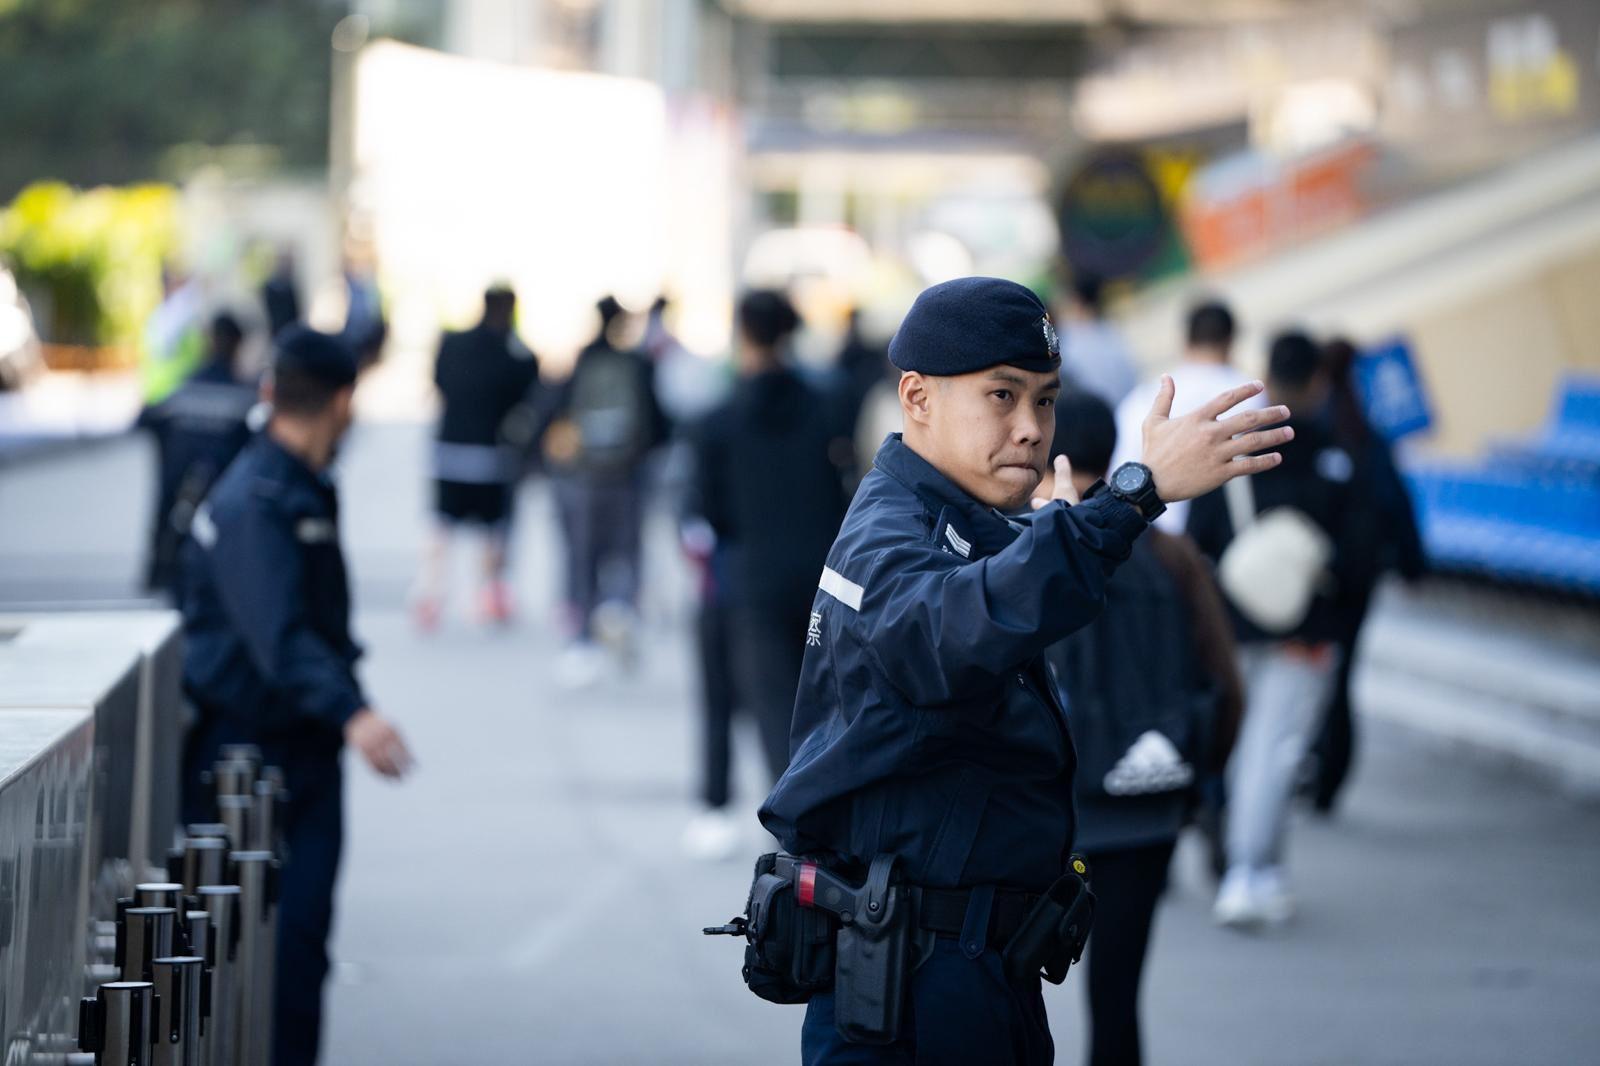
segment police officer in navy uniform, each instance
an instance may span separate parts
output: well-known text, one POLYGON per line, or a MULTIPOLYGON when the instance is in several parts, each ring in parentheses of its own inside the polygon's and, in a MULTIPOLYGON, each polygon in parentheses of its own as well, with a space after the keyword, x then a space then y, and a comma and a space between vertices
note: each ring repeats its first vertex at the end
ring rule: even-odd
POLYGON ((991 278, 965 278, 933 287, 920 295, 891 344, 906 432, 886 439, 830 551, 813 605, 791 736, 792 762, 762 807, 761 820, 789 853, 814 856, 858 878, 878 854, 897 853, 906 881, 957 901, 960 930, 940 926, 931 954, 913 975, 899 1038, 886 1047, 847 1043, 834 1026, 835 992, 812 997, 801 1036, 804 1063, 1050 1063, 1054 1055, 1038 976, 1017 984, 1006 977, 1000 952, 1032 900, 1065 872, 1076 829, 1072 787, 1075 757, 1063 705, 1041 653, 1098 611, 1108 577, 1165 502, 1198 496, 1234 476, 1271 468, 1277 454, 1242 458, 1286 441, 1281 408, 1217 417, 1262 388, 1258 382, 1222 394, 1186 417, 1170 418, 1174 384, 1166 378, 1143 429, 1143 464, 1126 464, 1079 502, 1064 456, 1046 480, 1059 379, 1059 345, 1043 304, 1019 284, 991 278))
POLYGON ((146 584, 152 590, 172 591, 175 584, 178 552, 195 510, 217 478, 250 439, 249 415, 256 402, 256 388, 237 378, 237 362, 245 331, 234 316, 224 311, 212 318, 207 362, 166 399, 140 413, 139 426, 153 434, 158 449, 158 483, 146 584))
POLYGON ((281 875, 273 1055, 278 1066, 308 1066, 316 1061, 334 886, 342 840, 341 749, 349 742, 380 775, 399 778, 409 767, 410 755, 398 732, 373 709, 354 672, 361 653, 349 630, 350 596, 338 529, 338 495, 327 470, 349 425, 357 368, 355 354, 337 338, 295 326, 278 337, 271 379, 262 392, 274 411, 266 426, 222 476, 195 515, 181 561, 185 643, 184 688, 198 715, 185 744, 184 803, 186 820, 213 820, 200 779, 224 742, 259 743, 267 762, 283 768, 290 797, 284 828, 285 862, 281 875))

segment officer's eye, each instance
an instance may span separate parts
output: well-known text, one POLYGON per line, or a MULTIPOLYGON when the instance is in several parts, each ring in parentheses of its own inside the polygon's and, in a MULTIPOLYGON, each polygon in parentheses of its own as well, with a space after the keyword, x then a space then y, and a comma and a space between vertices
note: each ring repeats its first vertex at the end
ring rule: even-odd
POLYGON ((1005 389, 999 389, 992 391, 991 396, 1002 402, 1009 402, 1012 398, 1012 391, 1005 389))
POLYGON ((1056 404, 1056 397, 1052 396, 1045 396, 1039 402, 1040 406, 1044 408, 1053 408, 1056 404))

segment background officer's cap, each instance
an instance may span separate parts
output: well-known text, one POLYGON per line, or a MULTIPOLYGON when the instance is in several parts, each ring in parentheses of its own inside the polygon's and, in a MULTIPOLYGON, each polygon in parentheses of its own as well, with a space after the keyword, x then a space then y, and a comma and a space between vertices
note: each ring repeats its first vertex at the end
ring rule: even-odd
POLYGON ((358 362, 355 352, 339 338, 301 326, 293 326, 283 332, 275 341, 274 371, 280 374, 285 372, 296 373, 315 379, 335 388, 342 388, 355 383, 358 372, 358 362))
POLYGON ((1004 364, 1031 371, 1057 371, 1060 366, 1059 341, 1045 306, 1033 292, 1016 282, 986 277, 969 277, 948 281, 925 290, 916 300, 889 345, 889 359, 898 369, 938 376, 957 376, 1004 364))

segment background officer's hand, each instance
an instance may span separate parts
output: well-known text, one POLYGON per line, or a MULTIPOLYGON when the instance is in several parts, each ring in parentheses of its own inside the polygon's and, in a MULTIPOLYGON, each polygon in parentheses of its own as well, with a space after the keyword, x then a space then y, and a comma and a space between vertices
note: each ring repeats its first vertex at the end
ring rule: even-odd
POLYGON ((386 777, 399 778, 409 770, 413 761, 410 753, 397 729, 371 708, 362 708, 346 722, 345 737, 348 743, 358 750, 376 772, 386 777))
POLYGON ((1156 492, 1167 503, 1201 496, 1233 478, 1270 469, 1281 463, 1281 455, 1273 451, 1256 457, 1249 454, 1286 443, 1293 438, 1293 430, 1285 426, 1264 431, 1258 428, 1284 422, 1289 416, 1288 407, 1276 406, 1246 411, 1218 422, 1219 416, 1264 390, 1260 381, 1227 390, 1189 414, 1176 418, 1170 417, 1176 388, 1171 377, 1163 375, 1157 397, 1143 425, 1143 463, 1151 470, 1156 492))
POLYGON ((1042 495, 1035 495, 1031 501, 1033 510, 1037 510, 1052 502, 1059 500, 1070 506, 1080 502, 1080 497, 1073 483, 1073 474, 1069 459, 1064 454, 1054 460, 1053 481, 1048 477, 1042 481, 1036 491, 1042 495), (1048 497, 1041 494, 1049 491, 1048 497))

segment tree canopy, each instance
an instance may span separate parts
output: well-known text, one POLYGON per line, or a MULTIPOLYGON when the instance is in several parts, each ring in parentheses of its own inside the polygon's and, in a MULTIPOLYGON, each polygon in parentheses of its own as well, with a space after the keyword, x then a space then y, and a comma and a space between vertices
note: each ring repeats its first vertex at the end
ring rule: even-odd
POLYGON ((0 203, 34 180, 56 179, 80 186, 169 178, 166 161, 177 147, 265 146, 277 164, 292 169, 324 166, 327 154, 331 33, 346 5, 328 0, 0 0, 0 203))

